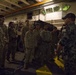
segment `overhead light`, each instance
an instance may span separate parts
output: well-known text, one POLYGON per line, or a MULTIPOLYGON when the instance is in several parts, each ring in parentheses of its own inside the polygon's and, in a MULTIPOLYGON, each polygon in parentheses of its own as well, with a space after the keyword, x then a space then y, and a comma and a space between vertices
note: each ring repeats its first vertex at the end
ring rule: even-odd
POLYGON ((49 2, 54 0, 35 0, 38 2, 49 2))
POLYGON ((42 2, 44 0, 35 0, 38 2, 42 2))

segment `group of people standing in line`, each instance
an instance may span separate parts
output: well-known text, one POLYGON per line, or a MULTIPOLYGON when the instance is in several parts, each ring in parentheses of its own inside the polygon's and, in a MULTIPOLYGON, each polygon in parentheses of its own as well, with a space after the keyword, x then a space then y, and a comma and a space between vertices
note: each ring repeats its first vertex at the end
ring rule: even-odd
POLYGON ((51 31, 48 30, 49 26, 48 23, 44 23, 43 27, 41 27, 41 24, 37 22, 34 24, 31 23, 29 26, 29 20, 26 20, 26 24, 24 27, 21 22, 20 25, 21 26, 17 26, 14 22, 10 22, 8 26, 8 28, 3 24, 4 22, 4 16, 2 15, 0 15, 0 68, 3 67, 4 67, 5 61, 5 56, 8 62, 13 61, 15 61, 15 56, 16 50, 20 48, 19 47, 17 48, 17 42, 21 40, 23 48, 25 54, 24 63, 24 68, 27 69, 29 64, 30 63, 34 60, 36 60, 34 59, 40 60, 41 64, 45 64, 43 63, 47 61, 54 61, 55 53, 55 51, 58 56, 59 54, 59 53, 62 49, 64 53, 63 59, 64 61, 65 75, 75 75, 76 73, 76 64, 75 66, 76 60, 76 33, 75 16, 73 13, 68 13, 65 17, 61 18, 63 19, 65 24, 63 25, 61 31, 60 29, 60 33, 55 26, 54 28, 53 26, 53 30, 51 31), (10 55, 12 56, 12 60, 10 60, 10 55))

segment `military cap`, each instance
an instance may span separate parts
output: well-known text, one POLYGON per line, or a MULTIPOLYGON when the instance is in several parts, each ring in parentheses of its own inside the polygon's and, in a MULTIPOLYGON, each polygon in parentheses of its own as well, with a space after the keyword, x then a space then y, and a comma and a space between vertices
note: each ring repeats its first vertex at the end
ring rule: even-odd
POLYGON ((70 18, 74 18, 75 19, 76 18, 75 14, 71 13, 69 13, 65 15, 62 19, 70 18))

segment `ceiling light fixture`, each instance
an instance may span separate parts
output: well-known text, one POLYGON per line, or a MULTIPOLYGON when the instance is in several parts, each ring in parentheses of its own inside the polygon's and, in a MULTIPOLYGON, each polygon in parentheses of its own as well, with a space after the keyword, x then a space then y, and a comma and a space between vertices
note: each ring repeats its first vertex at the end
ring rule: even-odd
POLYGON ((54 0, 35 0, 38 2, 49 2, 54 0))
POLYGON ((38 2, 42 2, 44 0, 35 0, 38 2))

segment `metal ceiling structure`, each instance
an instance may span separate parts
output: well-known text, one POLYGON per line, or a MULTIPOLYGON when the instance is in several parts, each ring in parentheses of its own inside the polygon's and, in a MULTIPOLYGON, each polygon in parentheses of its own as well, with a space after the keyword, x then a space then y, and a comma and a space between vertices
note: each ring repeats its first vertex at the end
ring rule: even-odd
MULTIPOLYGON (((54 1, 56 3, 57 2, 64 1, 64 0, 44 0, 41 2, 36 1, 38 0, 0 0, 0 14, 6 15, 7 16, 11 14, 17 13, 24 10, 26 11, 27 9, 31 8, 35 7, 34 8, 38 6, 42 5, 49 2, 53 2, 54 1)), ((76 0, 65 0, 70 2, 72 1, 76 1, 76 0)))

